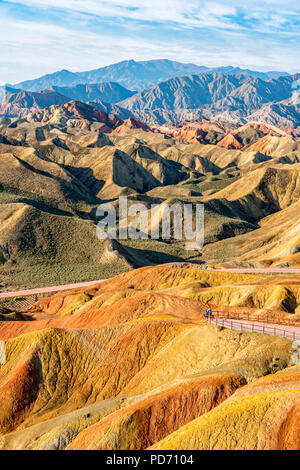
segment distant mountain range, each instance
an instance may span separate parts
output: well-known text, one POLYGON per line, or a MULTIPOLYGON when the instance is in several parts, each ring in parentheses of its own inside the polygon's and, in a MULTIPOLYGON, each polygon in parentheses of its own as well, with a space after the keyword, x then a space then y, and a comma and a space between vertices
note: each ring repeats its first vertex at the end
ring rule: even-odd
MULTIPOLYGON (((141 91, 118 104, 130 111, 139 119, 147 123, 154 123, 162 124, 168 121, 174 122, 182 120, 191 120, 201 116, 211 119, 217 119, 223 121, 246 122, 248 117, 254 113, 264 109, 263 114, 267 114, 265 104, 274 103, 281 103, 292 98, 293 91, 292 84, 300 75, 290 76, 282 76, 264 81, 256 77, 248 77, 244 75, 236 75, 230 76, 214 73, 208 74, 191 75, 191 76, 173 78, 158 84, 149 89, 141 91)), ((287 112, 287 105, 289 109, 289 120, 283 125, 295 126, 300 124, 298 111, 292 103, 287 101, 286 105, 277 106, 276 111, 277 119, 269 122, 273 124, 279 124, 280 118, 284 118, 287 112)))
POLYGON ((43 109, 49 106, 56 105, 60 105, 65 103, 69 101, 69 98, 60 94, 53 90, 45 90, 37 92, 31 92, 20 90, 18 90, 14 93, 10 92, 3 95, 0 106, 0 115, 17 116, 23 116, 27 114, 32 110, 43 109))
POLYGON ((15 90, 9 87, 5 87, 2 94, 2 100, 0 96, 0 114, 20 116, 26 115, 30 111, 43 109, 48 106, 64 104, 71 100, 75 100, 89 103, 95 107, 105 112, 117 114, 123 119, 127 119, 133 115, 129 111, 121 108, 114 104, 131 96, 135 93, 128 90, 116 83, 109 82, 107 83, 80 85, 76 85, 69 87, 63 87, 53 86, 52 88, 41 91, 25 91, 17 89, 15 90))
POLYGON ((73 73, 67 70, 60 71, 32 80, 21 82, 15 85, 10 85, 11 87, 29 91, 40 91, 54 86, 65 87, 74 86, 80 84, 107 82, 116 82, 131 90, 141 90, 152 86, 173 77, 204 73, 220 73, 226 75, 242 74, 252 77, 257 77, 263 80, 268 80, 274 77, 289 75, 285 72, 272 71, 268 72, 259 72, 237 67, 220 67, 212 68, 173 61, 164 59, 158 60, 140 61, 128 60, 90 71, 73 73))
MULTIPOLYGON (((99 99, 111 103, 115 103, 127 99, 136 93, 129 90, 114 82, 104 82, 106 83, 90 84, 83 84, 68 86, 63 86, 63 87, 55 85, 51 86, 39 91, 33 91, 23 90, 19 88, 12 88, 8 86, 1 87, 2 92, 0 95, 0 103, 2 104, 19 98, 20 96, 27 97, 29 103, 31 97, 33 104, 35 99, 38 99, 39 96, 55 96, 54 92, 72 100, 89 101, 99 99), (21 93, 22 95, 15 96, 21 93)), ((62 104, 53 102, 52 104, 62 104)))
POLYGON ((293 83, 299 79, 300 75, 293 76, 283 72, 269 72, 265 73, 231 67, 223 67, 215 69, 165 60, 154 60, 144 62, 126 61, 89 72, 73 73, 65 70, 13 86, 7 85, 0 88, 0 115, 13 116, 24 116, 30 112, 54 105, 61 105, 71 100, 85 102, 104 112, 116 114, 122 119, 134 117, 148 124, 161 125, 168 122, 188 121, 203 118, 242 124, 251 121, 261 121, 278 126, 294 128, 300 125, 300 107, 292 101, 293 83), (145 85, 149 86, 136 92, 140 87, 145 85))

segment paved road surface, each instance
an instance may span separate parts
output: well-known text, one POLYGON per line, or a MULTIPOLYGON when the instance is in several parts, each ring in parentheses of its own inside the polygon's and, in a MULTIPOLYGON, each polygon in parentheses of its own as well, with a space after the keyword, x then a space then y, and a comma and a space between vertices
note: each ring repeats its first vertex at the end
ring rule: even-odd
POLYGON ((45 293, 55 292, 72 289, 89 286, 102 282, 104 281, 102 280, 95 280, 97 281, 93 281, 78 283, 64 285, 47 287, 43 288, 38 288, 26 290, 10 292, 6 292, 0 293, 0 298, 6 298, 15 297, 45 293))

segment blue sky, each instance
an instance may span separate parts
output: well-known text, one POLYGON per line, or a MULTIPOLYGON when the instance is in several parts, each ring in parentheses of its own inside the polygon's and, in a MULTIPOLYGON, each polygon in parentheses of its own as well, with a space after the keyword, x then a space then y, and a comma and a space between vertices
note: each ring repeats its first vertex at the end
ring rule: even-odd
POLYGON ((230 1, 178 0, 0 0, 0 43, 1 47, 0 66, 0 83, 12 83, 33 78, 65 68, 75 72, 96 68, 127 59, 142 60, 165 58, 209 66, 231 65, 260 70, 285 70, 289 72, 300 72, 300 0, 230 1))

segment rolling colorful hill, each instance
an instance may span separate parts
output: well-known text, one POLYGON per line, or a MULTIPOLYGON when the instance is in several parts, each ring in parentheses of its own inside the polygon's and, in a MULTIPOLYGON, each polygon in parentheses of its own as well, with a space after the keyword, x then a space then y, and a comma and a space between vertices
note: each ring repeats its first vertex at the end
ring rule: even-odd
POLYGON ((299 342, 286 338, 233 330, 208 324, 203 316, 208 295, 214 311, 234 317, 293 323, 299 326, 300 312, 286 302, 284 311, 281 301, 281 291, 290 292, 300 304, 298 276, 246 275, 204 271, 192 265, 145 267, 123 274, 97 285, 63 292, 41 299, 26 313, 27 321, 8 318, 0 323, 0 339, 6 343, 6 364, 0 367, 0 449, 70 450, 217 449, 278 449, 299 449, 299 342), (247 306, 246 297, 251 290, 253 299, 251 307, 247 306), (245 297, 238 305, 235 290, 245 297), (222 302, 219 293, 220 289, 223 293, 222 302))

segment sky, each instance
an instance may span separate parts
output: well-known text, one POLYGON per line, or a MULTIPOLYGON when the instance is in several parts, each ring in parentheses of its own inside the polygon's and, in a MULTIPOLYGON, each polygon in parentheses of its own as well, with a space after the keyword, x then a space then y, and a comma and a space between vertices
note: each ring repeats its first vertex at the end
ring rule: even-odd
POLYGON ((200 0, 7 0, 0 1, 0 84, 17 82, 34 78, 66 68, 74 72, 94 69, 124 60, 168 59, 212 67, 229 65, 258 70, 271 70, 293 72, 300 72, 300 0, 266 0, 262 1, 252 0, 235 1, 231 0, 214 1, 200 0))

